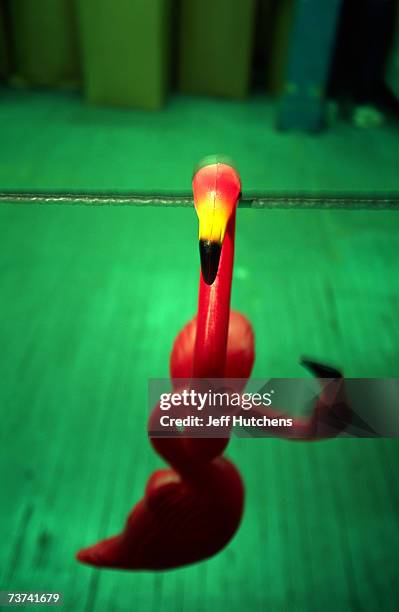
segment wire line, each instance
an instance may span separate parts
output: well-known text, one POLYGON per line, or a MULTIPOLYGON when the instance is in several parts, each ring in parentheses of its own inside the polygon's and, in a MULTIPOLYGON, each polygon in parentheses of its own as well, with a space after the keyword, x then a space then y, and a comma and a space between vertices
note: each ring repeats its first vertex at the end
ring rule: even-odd
MULTIPOLYGON (((373 194, 363 193, 321 193, 317 194, 295 193, 265 193, 263 194, 247 194, 242 197, 239 204, 240 208, 265 209, 342 209, 355 210, 359 209, 378 210, 399 210, 399 193, 373 194)), ((173 207, 191 207, 193 203, 192 194, 167 194, 88 192, 77 193, 71 192, 42 192, 30 193, 9 191, 0 193, 0 203, 19 204, 38 204, 102 206, 138 206, 173 207)))

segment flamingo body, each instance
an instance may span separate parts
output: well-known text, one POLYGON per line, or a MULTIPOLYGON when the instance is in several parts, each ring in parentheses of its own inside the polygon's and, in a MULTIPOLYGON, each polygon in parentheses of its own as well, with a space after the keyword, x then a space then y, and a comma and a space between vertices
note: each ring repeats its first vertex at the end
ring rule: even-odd
MULTIPOLYGON (((147 482, 144 498, 138 502, 129 515, 122 533, 80 551, 77 556, 80 561, 94 566, 136 570, 163 570, 188 564, 208 558, 223 549, 239 527, 244 503, 244 488, 238 471, 230 460, 220 457, 230 438, 194 439, 179 437, 175 438, 150 438, 153 448, 174 468, 155 471, 147 482)), ((226 376, 232 378, 249 378, 254 360, 254 335, 251 325, 244 315, 232 310, 230 314, 226 363, 226 376)), ((170 360, 171 379, 187 378, 191 376, 196 333, 196 317, 189 321, 175 339, 170 360)), ((151 431, 151 421, 159 418, 159 404, 151 414, 149 426, 151 431)))
POLYGON ((218 457, 201 468, 201 478, 190 479, 182 477, 175 469, 167 469, 154 472, 147 483, 144 498, 138 502, 128 517, 122 534, 107 539, 79 552, 77 557, 80 561, 94 566, 101 567, 136 570, 164 570, 189 564, 206 559, 224 548, 238 528, 242 515, 244 494, 242 482, 238 471, 230 461, 222 457, 218 457))

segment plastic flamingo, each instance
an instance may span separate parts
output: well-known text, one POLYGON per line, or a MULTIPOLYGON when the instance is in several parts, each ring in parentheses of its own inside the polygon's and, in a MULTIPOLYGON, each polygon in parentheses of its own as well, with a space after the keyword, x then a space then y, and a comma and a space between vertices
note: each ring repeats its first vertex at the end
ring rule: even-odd
MULTIPOLYGON (((148 481, 143 499, 136 504, 129 516, 122 533, 80 551, 76 557, 81 561, 94 566, 136 570, 160 570, 181 566, 208 558, 224 548, 238 528, 243 511, 244 491, 240 475, 233 463, 221 456, 229 440, 229 431, 225 437, 208 439, 181 437, 150 437, 153 447, 171 467, 154 473, 148 481)), ((236 209, 241 189, 239 176, 232 166, 218 161, 208 161, 195 174, 193 180, 194 199, 199 221, 201 268, 197 316, 184 327, 175 340, 171 354, 170 367, 171 378, 176 389, 181 378, 232 378, 249 379, 254 361, 254 336, 250 322, 241 314, 230 310, 230 300, 233 265, 236 209)), ((329 436, 328 432, 317 428, 318 415, 328 415, 336 404, 336 397, 326 397, 322 394, 311 418, 294 422, 299 436, 311 439, 329 436)), ((156 405, 150 417, 148 431, 159 417, 160 406, 156 405)), ((308 365, 317 376, 323 375, 323 366, 308 361, 308 365)), ((328 370, 327 374, 330 378, 333 372, 328 370)))
MULTIPOLYGON (((77 556, 80 561, 97 566, 131 569, 165 569, 195 562, 213 555, 225 546, 237 529, 242 515, 244 494, 241 478, 235 466, 228 460, 220 456, 228 442, 227 437, 214 439, 170 438, 151 438, 152 446, 170 464, 172 468, 155 472, 148 481, 144 497, 134 508, 129 516, 123 533, 79 552, 77 556)), ((254 339, 251 325, 243 315, 229 312, 234 249, 235 215, 241 188, 239 176, 231 166, 214 162, 198 170, 193 179, 194 198, 199 219, 201 266, 198 312, 196 319, 188 323, 176 338, 171 355, 170 370, 172 379, 190 376, 194 378, 208 377, 215 378, 226 376, 249 378, 254 360, 254 339)), ((160 409, 157 405, 150 418, 149 430, 160 409)))

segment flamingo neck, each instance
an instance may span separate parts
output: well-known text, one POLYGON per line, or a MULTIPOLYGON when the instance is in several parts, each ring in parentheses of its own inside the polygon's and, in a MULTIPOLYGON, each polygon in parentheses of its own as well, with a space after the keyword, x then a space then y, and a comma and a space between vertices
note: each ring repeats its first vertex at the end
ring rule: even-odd
MULTIPOLYGON (((228 224, 222 248, 217 277, 212 285, 207 285, 200 274, 196 336, 194 348, 192 378, 223 378, 225 374, 228 332, 230 313, 230 305, 234 252, 235 228, 235 211, 228 224)), ((188 480, 202 481, 206 475, 211 475, 214 463, 214 459, 222 454, 229 441, 229 435, 222 438, 187 438, 181 437, 176 439, 162 438, 150 438, 154 448, 179 474, 188 480)), ((159 418, 159 405, 153 412, 150 418, 159 418)))
POLYGON ((207 285, 200 274, 197 323, 192 376, 196 378, 223 378, 225 373, 228 332, 230 312, 230 304, 233 264, 234 258, 235 222, 235 211, 228 224, 225 237, 223 243, 217 277, 212 285, 207 285))

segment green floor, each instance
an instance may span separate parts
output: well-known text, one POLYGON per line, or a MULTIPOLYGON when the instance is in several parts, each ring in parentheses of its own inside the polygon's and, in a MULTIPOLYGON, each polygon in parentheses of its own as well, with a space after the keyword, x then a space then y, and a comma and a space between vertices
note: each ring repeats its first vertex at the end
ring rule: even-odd
MULTIPOLYGON (((0 325, 1 419, 0 589, 63 591, 66 611, 205 611, 211 609, 318 612, 322 610, 397 611, 399 604, 399 485, 397 479, 399 444, 396 440, 344 440, 302 445, 278 440, 233 439, 228 451, 243 471, 247 491, 246 510, 240 531, 225 551, 210 561, 186 569, 153 575, 91 570, 74 562, 75 550, 119 529, 129 508, 141 497, 149 473, 161 463, 149 447, 145 432, 147 377, 167 376, 169 348, 177 331, 195 310, 198 273, 195 212, 174 210, 0 205, 0 325)), ((387 127, 369 134, 370 149, 361 144, 367 137, 344 124, 320 137, 275 134, 260 100, 240 104, 175 99, 164 116, 85 108, 74 96, 7 93, 0 100, 0 186, 10 188, 35 187, 188 189, 192 165, 203 154, 217 148, 237 158, 249 188, 395 189, 398 181, 394 156, 398 135, 387 127), (206 132, 196 124, 196 113, 212 108, 206 132), (263 144, 259 129, 264 112, 270 143, 263 144), (233 128, 232 116, 242 125, 233 128)), ((340 365, 348 376, 369 377, 399 376, 399 212, 239 211, 233 304, 251 318, 257 336, 256 376, 298 376, 298 357, 304 353, 340 365)))
POLYGON ((245 191, 337 190, 384 191, 399 190, 398 158, 399 144, 399 122, 391 119, 380 128, 361 130, 342 120, 336 120, 331 128, 317 137, 297 132, 281 133, 274 129, 277 111, 274 102, 257 95, 245 102, 227 102, 215 99, 173 96, 164 112, 158 113, 92 107, 83 103, 77 94, 29 92, 0 89, 0 187, 11 189, 31 188, 126 189, 158 191, 189 190, 193 166, 205 155, 220 153, 231 156, 239 167, 245 191))

